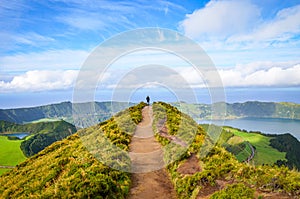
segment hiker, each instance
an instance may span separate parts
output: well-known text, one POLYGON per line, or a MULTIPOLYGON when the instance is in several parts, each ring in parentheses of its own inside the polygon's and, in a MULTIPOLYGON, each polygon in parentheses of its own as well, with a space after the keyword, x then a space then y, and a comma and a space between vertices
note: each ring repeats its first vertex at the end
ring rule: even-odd
POLYGON ((149 107, 150 104, 150 97, 148 96, 147 95, 146 100, 149 107))

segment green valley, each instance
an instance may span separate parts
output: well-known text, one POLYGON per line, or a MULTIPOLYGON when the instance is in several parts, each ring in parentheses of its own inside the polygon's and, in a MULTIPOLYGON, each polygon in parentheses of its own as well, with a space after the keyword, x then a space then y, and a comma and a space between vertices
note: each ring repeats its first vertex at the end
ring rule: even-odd
MULTIPOLYGON (((256 165, 269 164, 271 165, 277 162, 277 160, 286 160, 285 156, 286 154, 285 152, 281 152, 271 146, 270 145, 270 141, 272 138, 262 134, 254 133, 243 132, 237 129, 236 129, 229 127, 224 127, 225 131, 228 131, 233 133, 235 137, 240 137, 244 141, 246 141, 250 143, 255 149, 255 153, 254 158, 250 162, 256 165)), ((248 154, 249 156, 252 152, 248 150, 249 154, 248 154)), ((234 137, 233 137, 229 139, 234 139, 234 137)))
POLYGON ((9 137, 4 136, 0 136, 0 175, 5 172, 9 170, 9 168, 18 164, 24 161, 26 158, 21 149, 20 148, 20 147, 22 140, 11 140, 7 138, 9 137))
POLYGON ((30 134, 25 140, 21 142, 21 146, 20 147, 23 152, 27 157, 35 154, 56 141, 61 140, 66 137, 76 132, 75 126, 62 120, 58 121, 50 122, 39 122, 23 124, 17 124, 9 122, 4 121, 0 121, 0 135, 3 134, 15 133, 22 132, 26 132, 30 134))

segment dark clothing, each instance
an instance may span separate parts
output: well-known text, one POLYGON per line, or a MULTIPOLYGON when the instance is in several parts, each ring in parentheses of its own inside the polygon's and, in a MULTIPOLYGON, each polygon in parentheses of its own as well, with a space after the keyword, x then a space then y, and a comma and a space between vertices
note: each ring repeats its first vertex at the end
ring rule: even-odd
POLYGON ((148 96, 147 95, 146 99, 148 106, 150 103, 150 97, 148 96))

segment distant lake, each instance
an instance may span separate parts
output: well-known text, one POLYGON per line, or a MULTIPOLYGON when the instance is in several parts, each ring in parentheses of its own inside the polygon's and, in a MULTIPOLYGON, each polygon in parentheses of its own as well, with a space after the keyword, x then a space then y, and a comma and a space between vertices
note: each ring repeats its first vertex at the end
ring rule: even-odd
POLYGON ((18 139, 23 139, 25 137, 29 135, 29 133, 25 132, 20 132, 20 133, 6 134, 3 135, 7 136, 12 136, 20 138, 18 139))
MULTIPOLYGON (((244 129, 248 131, 259 131, 266 134, 279 134, 290 133, 300 141, 300 120, 284 119, 262 118, 240 118, 242 119, 225 120, 224 123, 225 126, 229 126, 241 129, 244 129)), ((218 125, 220 124, 220 121, 199 121, 199 123, 210 123, 218 125)))

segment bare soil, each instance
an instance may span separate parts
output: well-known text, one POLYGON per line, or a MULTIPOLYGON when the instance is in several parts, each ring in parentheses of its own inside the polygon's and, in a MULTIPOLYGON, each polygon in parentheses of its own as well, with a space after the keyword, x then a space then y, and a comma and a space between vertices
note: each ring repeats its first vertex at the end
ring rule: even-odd
POLYGON ((169 176, 164 166, 163 156, 163 152, 160 144, 156 140, 153 133, 152 128, 152 106, 147 106, 142 111, 143 115, 143 119, 141 123, 137 126, 136 130, 131 142, 130 147, 130 155, 132 162, 132 185, 127 199, 163 199, 167 198, 169 199, 176 198, 176 194, 175 192, 169 176))
POLYGON ((199 160, 195 154, 192 154, 182 165, 181 164, 177 170, 180 174, 187 175, 192 175, 198 172, 201 172, 202 170, 201 166, 200 168, 199 160))

